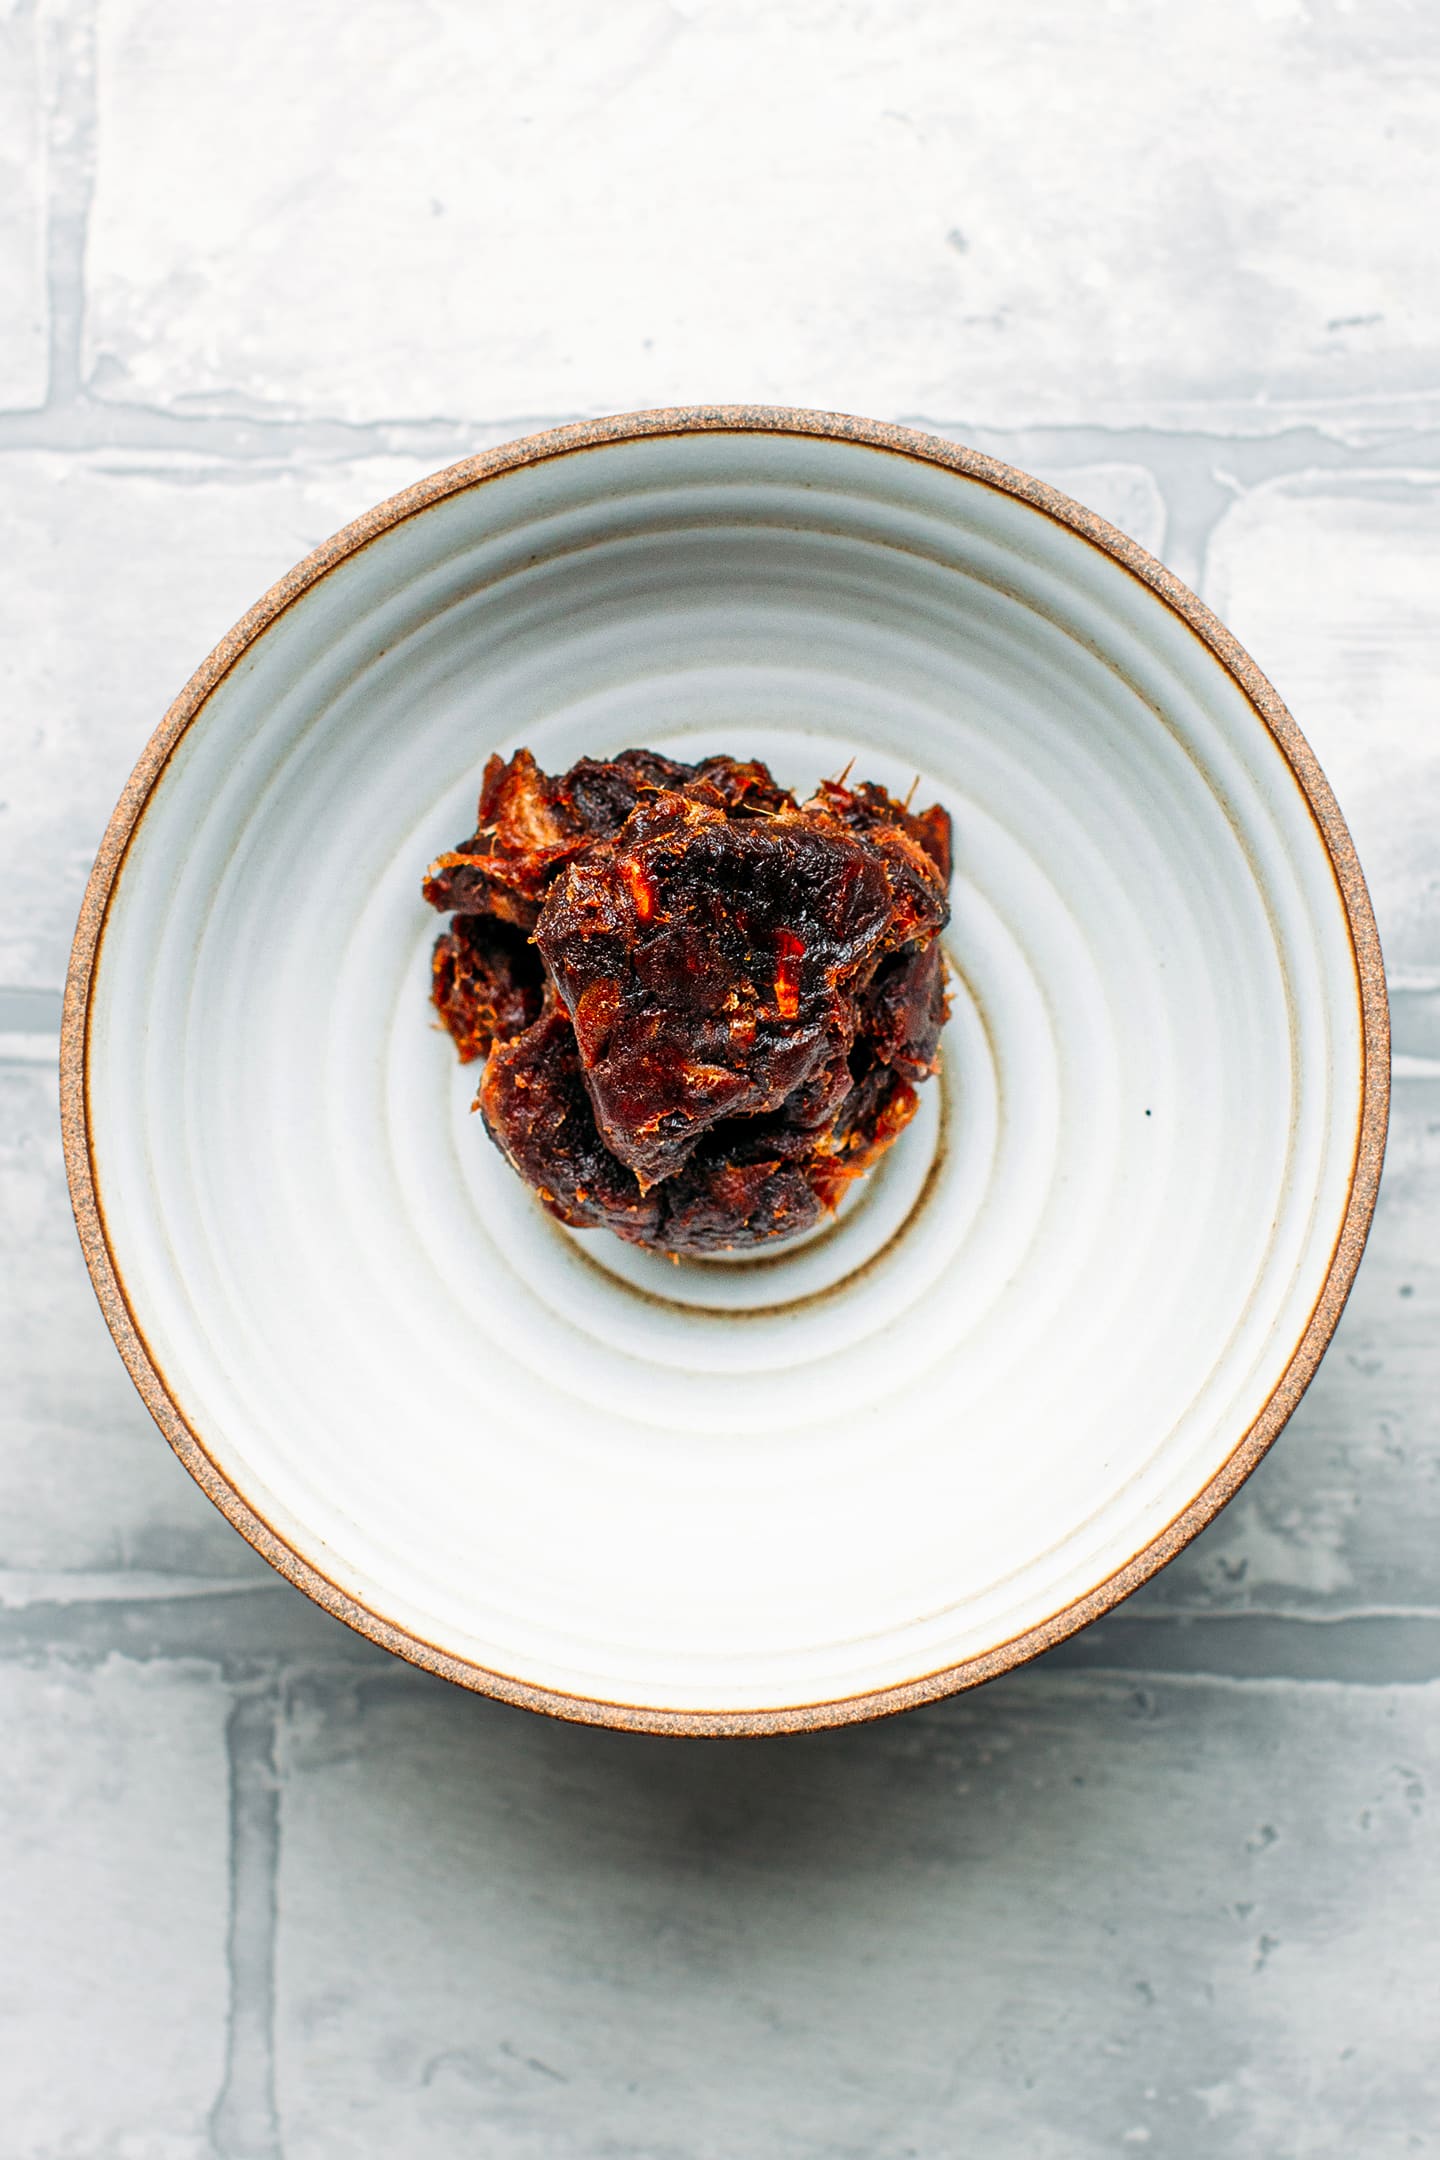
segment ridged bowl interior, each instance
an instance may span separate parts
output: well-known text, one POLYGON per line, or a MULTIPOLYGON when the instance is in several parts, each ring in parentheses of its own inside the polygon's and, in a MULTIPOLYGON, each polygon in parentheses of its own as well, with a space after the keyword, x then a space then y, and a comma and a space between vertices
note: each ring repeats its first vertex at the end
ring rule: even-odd
POLYGON ((1281 1384, 1325 1285, 1352 1193, 1363 1100, 1363 1029, 1352 931, 1326 842, 1289 762, 1230 670, 1139 576, 1032 503, 955 470, 864 442, 730 428, 591 443, 447 493, 344 556, 247 645, 175 744, 135 826, 109 905, 88 1011, 88 1147, 115 1275, 154 1374, 226 1487, 341 1603, 460 1663, 475 1684, 544 1691, 593 1713, 768 1714, 862 1699, 971 1662, 1071 1609, 1133 1561, 1212 1483, 1281 1384), (750 1262, 675 1264, 552 1224, 508 1171, 468 1108, 476 1080, 430 1023, 422 868, 468 830, 486 755, 524 743, 550 768, 627 745, 763 757, 797 789, 845 766, 954 815, 953 1017, 924 1115, 833 1228, 750 1262))

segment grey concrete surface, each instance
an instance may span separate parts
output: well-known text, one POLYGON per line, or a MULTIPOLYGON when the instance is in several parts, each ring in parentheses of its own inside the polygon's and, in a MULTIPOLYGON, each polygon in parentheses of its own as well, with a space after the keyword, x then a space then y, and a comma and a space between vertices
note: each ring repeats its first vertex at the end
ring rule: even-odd
POLYGON ((0 0, 0 1882, 0 2160, 730 2160, 1394 2160, 1440 2147, 1440 765, 1440 277, 1433 250, 1440 12, 1401 0, 1225 0, 1187 13, 1153 0, 894 0, 259 0, 241 13, 165 0, 0 0), (1157 550, 1224 614, 1287 695, 1337 786, 1370 873, 1393 977, 1397 1089, 1390 1159, 1370 1252, 1330 1357, 1282 1443, 1221 1520, 1131 1604, 1027 1673, 889 1725, 796 1741, 709 1746, 579 1732, 469 1699, 387 1661, 284 1587, 207 1507, 150 1428, 100 1324, 69 1223, 55 1121, 54 1040, 69 929, 103 820, 144 737, 202 653, 273 577, 344 519, 432 467, 534 425, 647 403, 720 397, 835 405, 923 423, 1054 478, 1157 550))

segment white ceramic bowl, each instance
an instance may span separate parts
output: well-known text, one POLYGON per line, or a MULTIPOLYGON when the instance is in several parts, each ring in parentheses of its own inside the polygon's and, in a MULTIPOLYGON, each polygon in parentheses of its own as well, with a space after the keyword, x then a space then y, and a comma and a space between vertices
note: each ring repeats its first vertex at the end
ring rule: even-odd
POLYGON ((76 1212, 101 1301, 142 1395, 189 1468, 245 1535, 307 1592, 382 1644, 476 1688, 574 1717, 678 1731, 772 1730, 874 1714, 972 1683, 1023 1659, 1113 1604, 1208 1521, 1283 1425, 1333 1329, 1364 1243, 1383 1143, 1387 1058, 1382 969, 1360 872, 1324 778, 1273 691, 1202 605, 1142 551, 1049 488, 948 443, 834 415, 708 408, 580 425, 444 471, 346 529, 264 598, 187 687, 143 756, 102 848, 76 939, 64 1044, 65 1131, 76 1212), (751 1262, 671 1264, 545 1218, 467 1114, 475 1080, 429 1023, 423 866, 467 829, 485 756, 525 743, 550 767, 631 744, 762 756, 794 787, 844 766, 953 810, 955 1012, 926 1112, 835 1227, 751 1262))

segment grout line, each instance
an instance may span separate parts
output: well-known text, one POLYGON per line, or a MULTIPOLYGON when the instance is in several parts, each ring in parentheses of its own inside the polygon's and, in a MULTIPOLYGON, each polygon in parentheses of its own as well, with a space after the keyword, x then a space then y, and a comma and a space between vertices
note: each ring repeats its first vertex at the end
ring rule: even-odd
POLYGON ((1423 1609, 1407 1612, 1384 1609, 1333 1616, 1243 1612, 1225 1615, 1110 1616, 1068 1640, 1041 1660, 1047 1665, 1089 1671, 1135 1670, 1159 1677, 1363 1686, 1424 1685, 1440 1681, 1440 1613, 1423 1609))
MULTIPOLYGON (((90 1667, 116 1655, 141 1664, 201 1659, 243 1680, 259 1664, 274 1662, 350 1687, 358 1674, 382 1675, 398 1686, 431 1686, 431 1680, 347 1629, 279 1579, 207 1589, 185 1583, 182 1595, 167 1595, 148 1580, 142 1595, 126 1594, 122 1575, 105 1594, 0 1605, 0 1662, 44 1659, 90 1667)), ((1251 1609, 1226 1613, 1119 1611, 1091 1625, 1041 1659, 1043 1665, 1098 1672, 1124 1670, 1240 1681, 1284 1680, 1374 1687, 1440 1681, 1440 1608, 1371 1607, 1325 1613, 1251 1609)))
POLYGON ((203 458, 234 465, 234 476, 243 479, 249 470, 288 465, 307 457, 321 463, 343 463, 376 456, 403 456, 425 461, 431 468, 446 465, 493 444, 559 426, 578 415, 528 415, 497 419, 403 418, 355 421, 277 411, 188 413, 126 401, 97 399, 78 386, 74 395, 40 411, 0 412, 0 450, 32 450, 62 453, 147 453, 156 457, 203 458))
POLYGON ((115 1655, 140 1663, 186 1660, 208 1661, 241 1677, 255 1662, 279 1658, 364 1665, 385 1664, 388 1655, 358 1636, 277 1577, 266 1575, 257 1580, 185 1590, 180 1596, 160 1594, 147 1582, 139 1595, 125 1592, 121 1575, 118 1594, 98 1597, 52 1595, 0 1605, 0 1660, 44 1657, 90 1666, 115 1655))
POLYGON ((49 321, 48 389, 43 417, 67 410, 80 397, 85 303, 85 267, 89 219, 94 190, 96 131, 96 0, 74 0, 45 9, 43 58, 47 112, 47 195, 46 277, 49 321))
POLYGON ((272 1673, 243 1687, 236 1697, 227 1726, 230 1809, 230 1911, 227 1950, 229 1990, 225 2067, 222 2085, 208 2121, 217 2160, 283 2160, 275 2093, 274 2033, 277 1890, 280 1829, 276 1749, 279 1714, 278 1679, 272 1673))
POLYGON ((57 1036, 24 1032, 0 1032, 0 1065, 34 1065, 55 1067, 58 1063, 59 1043, 57 1036))
MULTIPOLYGON (((127 400, 91 398, 79 379, 83 300, 73 281, 83 277, 84 231, 92 183, 89 146, 79 162, 63 151, 52 206, 52 269, 64 320, 55 332, 57 370, 51 398, 43 411, 0 412, 0 449, 145 450, 160 454, 207 455, 221 461, 287 461, 308 455, 333 463, 389 453, 452 462, 481 446, 560 426, 587 415, 573 411, 500 415, 395 415, 362 421, 263 407, 186 411, 127 400)), ((1297 421, 1264 435, 1233 435, 1214 425, 1182 429, 1146 425, 1108 426, 1089 421, 995 426, 976 419, 902 415, 903 422, 1024 465, 1133 462, 1150 469, 1160 483, 1184 475, 1223 508, 1240 489, 1303 475, 1346 482, 1352 475, 1422 482, 1440 472, 1440 428, 1409 425, 1399 413, 1358 442, 1336 436, 1313 421, 1297 421)))
MULTIPOLYGON (((159 1602, 243 1596, 257 1589, 256 1579, 143 1569, 24 1570, 0 1567, 0 1612, 25 1610, 36 1605, 50 1607, 124 1605, 143 1607, 159 1602)), ((273 1587, 261 1577, 260 1588, 273 1587)))

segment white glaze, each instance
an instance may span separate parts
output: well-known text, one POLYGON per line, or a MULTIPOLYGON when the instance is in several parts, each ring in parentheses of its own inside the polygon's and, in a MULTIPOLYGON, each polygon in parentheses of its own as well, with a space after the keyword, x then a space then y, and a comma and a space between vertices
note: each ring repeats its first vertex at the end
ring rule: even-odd
POLYGON ((1240 691, 1177 617, 1117 565, 1030 507, 953 474, 854 444, 724 434, 615 444, 507 475, 401 524, 323 580, 246 654, 181 743, 134 838, 107 926, 91 1019, 91 1133, 109 1235, 137 1320, 177 1400, 230 1480, 300 1554, 374 1610, 434 1644, 522 1680, 623 1704, 765 1709, 854 1694, 941 1668, 1040 1622, 1122 1566, 1211 1479, 1276 1384, 1318 1294, 1345 1206, 1361 1082, 1354 960, 1328 861, 1293 776, 1240 691), (547 765, 629 744, 762 755, 793 785, 841 767, 950 803, 958 837, 951 952, 961 977, 943 1095, 870 1192, 829 1235, 760 1267, 671 1267, 550 1225, 487 1144, 447 1040, 427 1025, 424 862, 467 829, 485 754, 525 741, 547 765))

